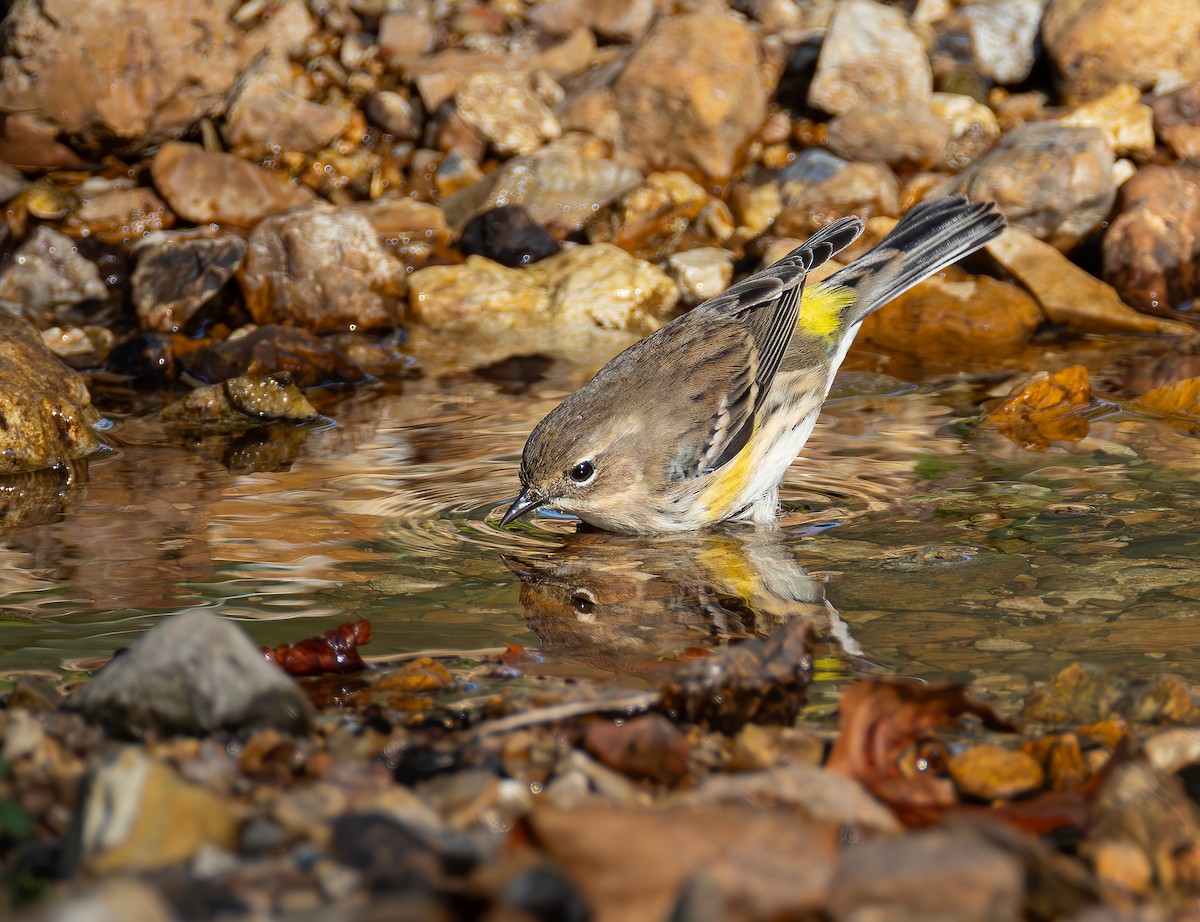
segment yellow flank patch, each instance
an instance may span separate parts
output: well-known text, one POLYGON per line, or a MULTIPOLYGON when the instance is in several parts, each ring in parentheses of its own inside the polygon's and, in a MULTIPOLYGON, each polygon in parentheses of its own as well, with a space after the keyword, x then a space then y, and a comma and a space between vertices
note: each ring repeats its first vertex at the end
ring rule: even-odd
POLYGON ((732 460, 714 472, 712 480, 699 495, 699 502, 709 515, 709 521, 715 521, 723 518, 735 511, 734 506, 752 479, 754 454, 752 450, 758 426, 756 421, 749 440, 738 455, 732 460))
POLYGON ((853 288, 837 285, 827 285, 819 283, 804 290, 798 320, 798 326, 804 333, 814 336, 830 336, 838 331, 842 314, 856 300, 856 293, 853 288))

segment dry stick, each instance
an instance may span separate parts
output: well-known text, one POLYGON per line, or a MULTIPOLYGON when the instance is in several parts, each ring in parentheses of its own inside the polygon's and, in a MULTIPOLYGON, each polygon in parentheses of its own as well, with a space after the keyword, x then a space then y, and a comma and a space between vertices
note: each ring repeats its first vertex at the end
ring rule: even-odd
POLYGON ((540 723, 552 722, 602 712, 621 710, 631 713, 645 710, 660 702, 661 694, 655 690, 628 694, 619 698, 612 698, 600 701, 572 702, 508 716, 487 723, 477 729, 476 733, 481 736, 513 730, 540 723))

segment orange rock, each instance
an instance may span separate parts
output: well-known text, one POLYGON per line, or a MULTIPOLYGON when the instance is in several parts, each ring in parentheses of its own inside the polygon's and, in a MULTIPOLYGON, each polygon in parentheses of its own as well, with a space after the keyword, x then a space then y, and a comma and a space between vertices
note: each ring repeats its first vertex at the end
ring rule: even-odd
POLYGON ((1057 441, 1077 442, 1088 434, 1089 425, 1082 413, 1095 405, 1090 388, 1087 370, 1077 364, 1052 375, 1041 373, 988 414, 986 422, 993 424, 1009 439, 1030 450, 1044 450, 1057 441))
POLYGON ((1155 388, 1138 398, 1138 403, 1152 410, 1163 413, 1200 417, 1200 377, 1175 382, 1155 388))

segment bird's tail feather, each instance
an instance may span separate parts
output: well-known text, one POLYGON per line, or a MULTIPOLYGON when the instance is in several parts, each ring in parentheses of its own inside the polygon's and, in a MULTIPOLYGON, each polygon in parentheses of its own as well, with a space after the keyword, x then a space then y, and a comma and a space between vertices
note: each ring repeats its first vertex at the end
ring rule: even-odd
POLYGON ((855 325, 871 313, 928 277, 977 250, 999 234, 1005 226, 1005 220, 991 202, 973 203, 960 195, 927 200, 911 208, 888 235, 869 252, 825 281, 822 286, 852 288, 856 295, 843 317, 843 329, 855 325))

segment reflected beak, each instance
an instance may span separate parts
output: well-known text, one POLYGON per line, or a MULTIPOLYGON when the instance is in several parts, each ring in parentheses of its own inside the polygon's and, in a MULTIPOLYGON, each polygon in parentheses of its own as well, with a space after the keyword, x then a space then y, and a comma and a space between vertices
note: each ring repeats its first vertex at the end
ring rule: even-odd
POLYGON ((519 577, 525 584, 540 581, 540 575, 533 563, 516 555, 499 554, 501 560, 508 570, 519 577))
POLYGON ((521 491, 512 504, 505 513, 500 522, 501 528, 508 525, 529 512, 543 505, 548 501, 549 497, 540 495, 530 487, 526 486, 521 491))

